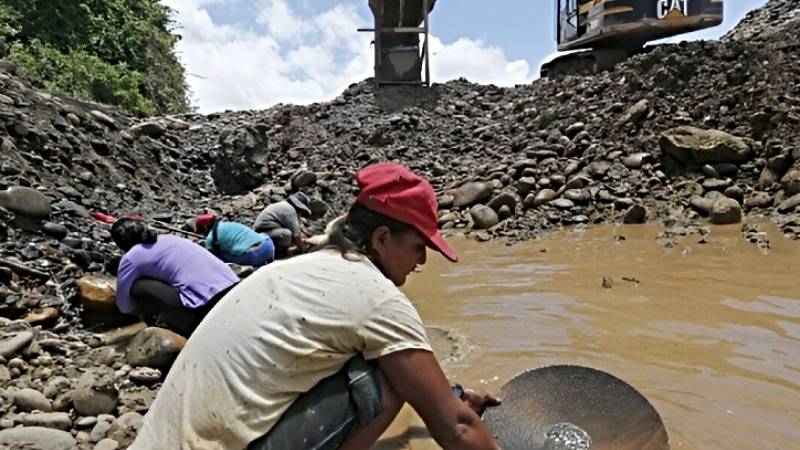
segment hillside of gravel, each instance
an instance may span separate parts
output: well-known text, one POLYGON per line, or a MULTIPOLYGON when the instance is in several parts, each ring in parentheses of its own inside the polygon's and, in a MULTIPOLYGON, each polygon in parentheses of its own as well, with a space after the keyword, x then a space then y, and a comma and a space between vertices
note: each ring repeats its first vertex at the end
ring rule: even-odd
POLYGON ((116 253, 104 217, 138 213, 163 229, 188 230, 190 218, 207 209, 248 224, 264 206, 300 189, 313 197, 311 229, 322 230, 327 221, 346 210, 356 190, 352 174, 371 161, 400 161, 429 178, 439 194, 441 228, 480 239, 525 240, 557 227, 580 224, 661 222, 677 235, 719 223, 742 228, 743 234, 769 251, 752 219, 766 217, 777 222, 788 237, 800 238, 800 15, 795 0, 771 0, 719 41, 655 46, 602 74, 543 79, 513 88, 479 85, 461 79, 425 89, 401 88, 376 90, 370 79, 353 85, 332 101, 305 106, 280 105, 261 111, 241 111, 136 120, 106 106, 79 102, 48 94, 7 63, 0 62, 0 406, 0 450, 31 441, 30 448, 112 449, 128 445, 184 338, 167 331, 137 324, 106 332, 112 326, 134 323, 115 314, 113 264, 116 253))

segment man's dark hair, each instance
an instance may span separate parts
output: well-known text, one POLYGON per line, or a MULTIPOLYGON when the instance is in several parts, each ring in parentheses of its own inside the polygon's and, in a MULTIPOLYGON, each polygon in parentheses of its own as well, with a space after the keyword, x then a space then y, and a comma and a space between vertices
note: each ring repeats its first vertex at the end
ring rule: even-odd
POLYGON ((144 244, 155 243, 157 239, 157 233, 149 228, 140 221, 127 218, 123 218, 116 221, 113 225, 111 231, 112 238, 119 248, 126 252, 134 246, 138 244, 144 244))

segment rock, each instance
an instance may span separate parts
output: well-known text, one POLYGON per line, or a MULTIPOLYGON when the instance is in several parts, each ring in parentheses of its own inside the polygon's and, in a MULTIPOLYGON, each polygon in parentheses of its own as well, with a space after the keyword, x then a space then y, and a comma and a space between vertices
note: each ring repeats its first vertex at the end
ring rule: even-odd
POLYGON ((623 224, 641 224, 645 222, 647 213, 646 209, 640 205, 633 205, 626 211, 623 217, 623 224))
POLYGON ((113 416, 107 417, 107 418, 102 416, 98 418, 98 422, 95 424, 90 433, 90 441, 94 442, 98 442, 106 437, 112 424, 115 419, 113 416))
POLYGON ((314 185, 317 181, 317 176, 314 172, 304 169, 300 169, 293 174, 290 179, 292 189, 296 191, 306 187, 314 185))
POLYGON ((133 137, 148 136, 157 139, 164 135, 167 130, 163 124, 155 120, 153 121, 148 121, 137 124, 129 128, 128 131, 133 137))
POLYGON ((119 443, 123 447, 127 447, 132 443, 143 423, 143 417, 141 414, 134 412, 128 412, 116 419, 109 428, 107 437, 119 443))
POLYGON ((532 201, 531 206, 536 207, 541 205, 546 204, 554 200, 557 196, 557 192, 551 189, 543 189, 536 194, 532 201))
POLYGON ((554 200, 550 203, 550 204, 557 208, 567 210, 565 209, 570 209, 574 207, 574 203, 570 200, 562 198, 554 200))
POLYGON ((132 381, 145 384, 151 384, 156 382, 160 380, 161 376, 161 372, 160 370, 148 367, 139 367, 132 370, 131 371, 128 376, 132 381))
POLYGON ((14 186, 0 192, 0 206, 16 214, 34 219, 45 219, 49 217, 51 211, 50 200, 40 192, 32 188, 20 186, 14 186))
POLYGON ((41 427, 66 431, 72 429, 72 421, 69 414, 65 412, 49 412, 45 413, 34 413, 21 416, 20 421, 24 426, 35 427, 41 427))
POLYGON ((108 367, 96 367, 86 372, 80 377, 77 387, 73 390, 72 395, 73 406, 78 413, 84 416, 95 416, 101 414, 109 414, 116 408, 119 396, 115 384, 114 374, 112 369, 108 367))
POLYGON ((60 394, 69 390, 71 384, 69 379, 63 376, 59 376, 50 380, 46 385, 43 391, 44 396, 49 399, 53 399, 60 394))
POLYGON ((518 180, 516 187, 517 192, 521 197, 525 197, 530 193, 537 187, 537 183, 535 179, 531 177, 523 177, 518 180))
POLYGON ((42 227, 43 233, 49 236, 59 240, 63 239, 67 236, 68 232, 67 228, 63 224, 51 222, 45 222, 42 227))
POLYGON ((647 116, 650 110, 650 102, 646 99, 642 99, 633 105, 624 113, 620 117, 617 121, 617 126, 622 126, 631 123, 638 123, 647 116))
POLYGON ((721 191, 730 186, 731 182, 730 180, 715 179, 711 178, 703 181, 702 185, 705 191, 721 191))
POLYGON ((116 126, 114 119, 108 115, 100 111, 96 110, 92 110, 90 113, 91 116, 100 122, 112 128, 116 126))
POLYGON ((585 129, 585 123, 581 122, 576 122, 567 127, 564 134, 571 139, 572 138, 585 129))
POLYGON ((800 206, 800 194, 796 194, 780 203, 777 208, 779 212, 784 213, 790 212, 794 210, 798 206, 800 206))
POLYGON ((454 197, 453 206, 457 208, 469 207, 477 203, 488 199, 492 195, 493 188, 490 183, 478 182, 468 182, 455 190, 451 193, 454 197))
POLYGON ((100 441, 94 446, 93 450, 117 450, 119 447, 119 443, 115 440, 106 438, 100 441))
POLYGON ((760 174, 757 186, 761 189, 767 189, 779 182, 781 176, 775 170, 768 167, 764 167, 760 174))
POLYGON ((33 311, 26 315, 22 320, 29 324, 33 326, 42 324, 51 323, 58 319, 60 315, 59 310, 55 308, 51 307, 47 307, 39 310, 33 311))
POLYGON ((744 192, 741 187, 737 186, 731 186, 725 189, 724 194, 726 197, 731 198, 742 204, 744 203, 744 192))
POLYGON ((52 412, 52 407, 51 402, 45 397, 43 393, 33 389, 26 388, 13 392, 12 397, 13 403, 19 410, 27 412, 38 410, 44 412, 52 412))
POLYGON ((584 203, 589 202, 592 198, 591 193, 586 189, 568 189, 562 193, 563 197, 575 203, 584 203))
POLYGON ((128 341, 134 338, 138 333, 147 328, 147 324, 144 322, 138 322, 127 326, 110 330, 100 335, 100 342, 104 345, 112 345, 128 341))
POLYGON ((75 440, 69 432, 41 427, 26 427, 22 428, 14 428, 0 431, 0 447, 5 446, 11 449, 28 450, 73 450, 77 444, 75 440))
POLYGON ((746 207, 751 208, 765 208, 773 205, 773 201, 772 197, 768 193, 761 191, 757 191, 752 194, 745 202, 746 207))
POLYGON ((116 280, 112 277, 97 275, 87 275, 75 281, 79 291, 80 302, 87 311, 95 313, 108 314, 118 313, 115 301, 116 299, 116 280))
POLYGON ((517 203, 517 197, 513 194, 509 192, 501 192, 490 201, 487 205, 494 210, 497 211, 503 206, 507 206, 512 213, 516 209, 517 203))
POLYGON ((742 210, 738 201, 725 197, 721 197, 715 201, 709 214, 709 219, 712 224, 723 225, 740 223, 742 219, 742 210))
POLYGON ((499 218, 496 212, 491 208, 485 205, 479 205, 481 204, 473 206, 470 210, 470 214, 473 220, 475 229, 488 229, 495 225, 499 222, 499 218))
POLYGON ((142 366, 158 368, 166 371, 185 344, 187 339, 168 330, 156 327, 148 327, 137 334, 129 344, 127 348, 126 357, 126 362, 135 367, 142 366))
POLYGON ((792 196, 800 193, 800 167, 796 167, 789 170, 781 180, 781 183, 787 195, 792 196))
POLYGON ((659 142, 662 152, 671 156, 684 164, 700 165, 706 163, 741 163, 747 160, 751 149, 743 139, 718 130, 706 130, 688 126, 681 126, 666 131, 661 135, 659 142))
POLYGON ((7 359, 15 355, 25 348, 29 346, 33 340, 34 336, 33 332, 27 331, 20 331, 1 338, 0 339, 0 356, 7 359))
POLYGON ((455 198, 452 194, 444 194, 437 197, 437 202, 439 210, 452 208, 455 198))
POLYGON ((635 153, 624 157, 622 160, 623 165, 631 169, 639 169, 643 166, 645 161, 652 156, 648 153, 639 152, 641 153, 635 153))

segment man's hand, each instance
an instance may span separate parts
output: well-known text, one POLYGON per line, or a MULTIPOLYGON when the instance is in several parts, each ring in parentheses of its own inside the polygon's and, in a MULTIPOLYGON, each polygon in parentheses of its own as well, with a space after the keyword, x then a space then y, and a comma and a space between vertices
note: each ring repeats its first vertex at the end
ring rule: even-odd
POLYGON ((480 416, 482 415, 486 407, 500 405, 501 401, 496 396, 492 395, 481 389, 465 389, 463 398, 462 399, 468 406, 480 416))

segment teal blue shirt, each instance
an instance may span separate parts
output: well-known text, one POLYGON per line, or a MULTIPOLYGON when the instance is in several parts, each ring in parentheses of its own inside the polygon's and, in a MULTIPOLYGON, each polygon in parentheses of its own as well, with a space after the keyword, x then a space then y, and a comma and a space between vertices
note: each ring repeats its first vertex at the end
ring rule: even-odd
MULTIPOLYGON (((258 233, 246 225, 240 223, 223 221, 217 225, 218 241, 221 250, 232 255, 240 255, 248 251, 252 246, 264 242, 267 238, 266 236, 258 233)), ((208 234, 205 242, 205 246, 208 250, 212 250, 213 246, 213 231, 208 234)))

